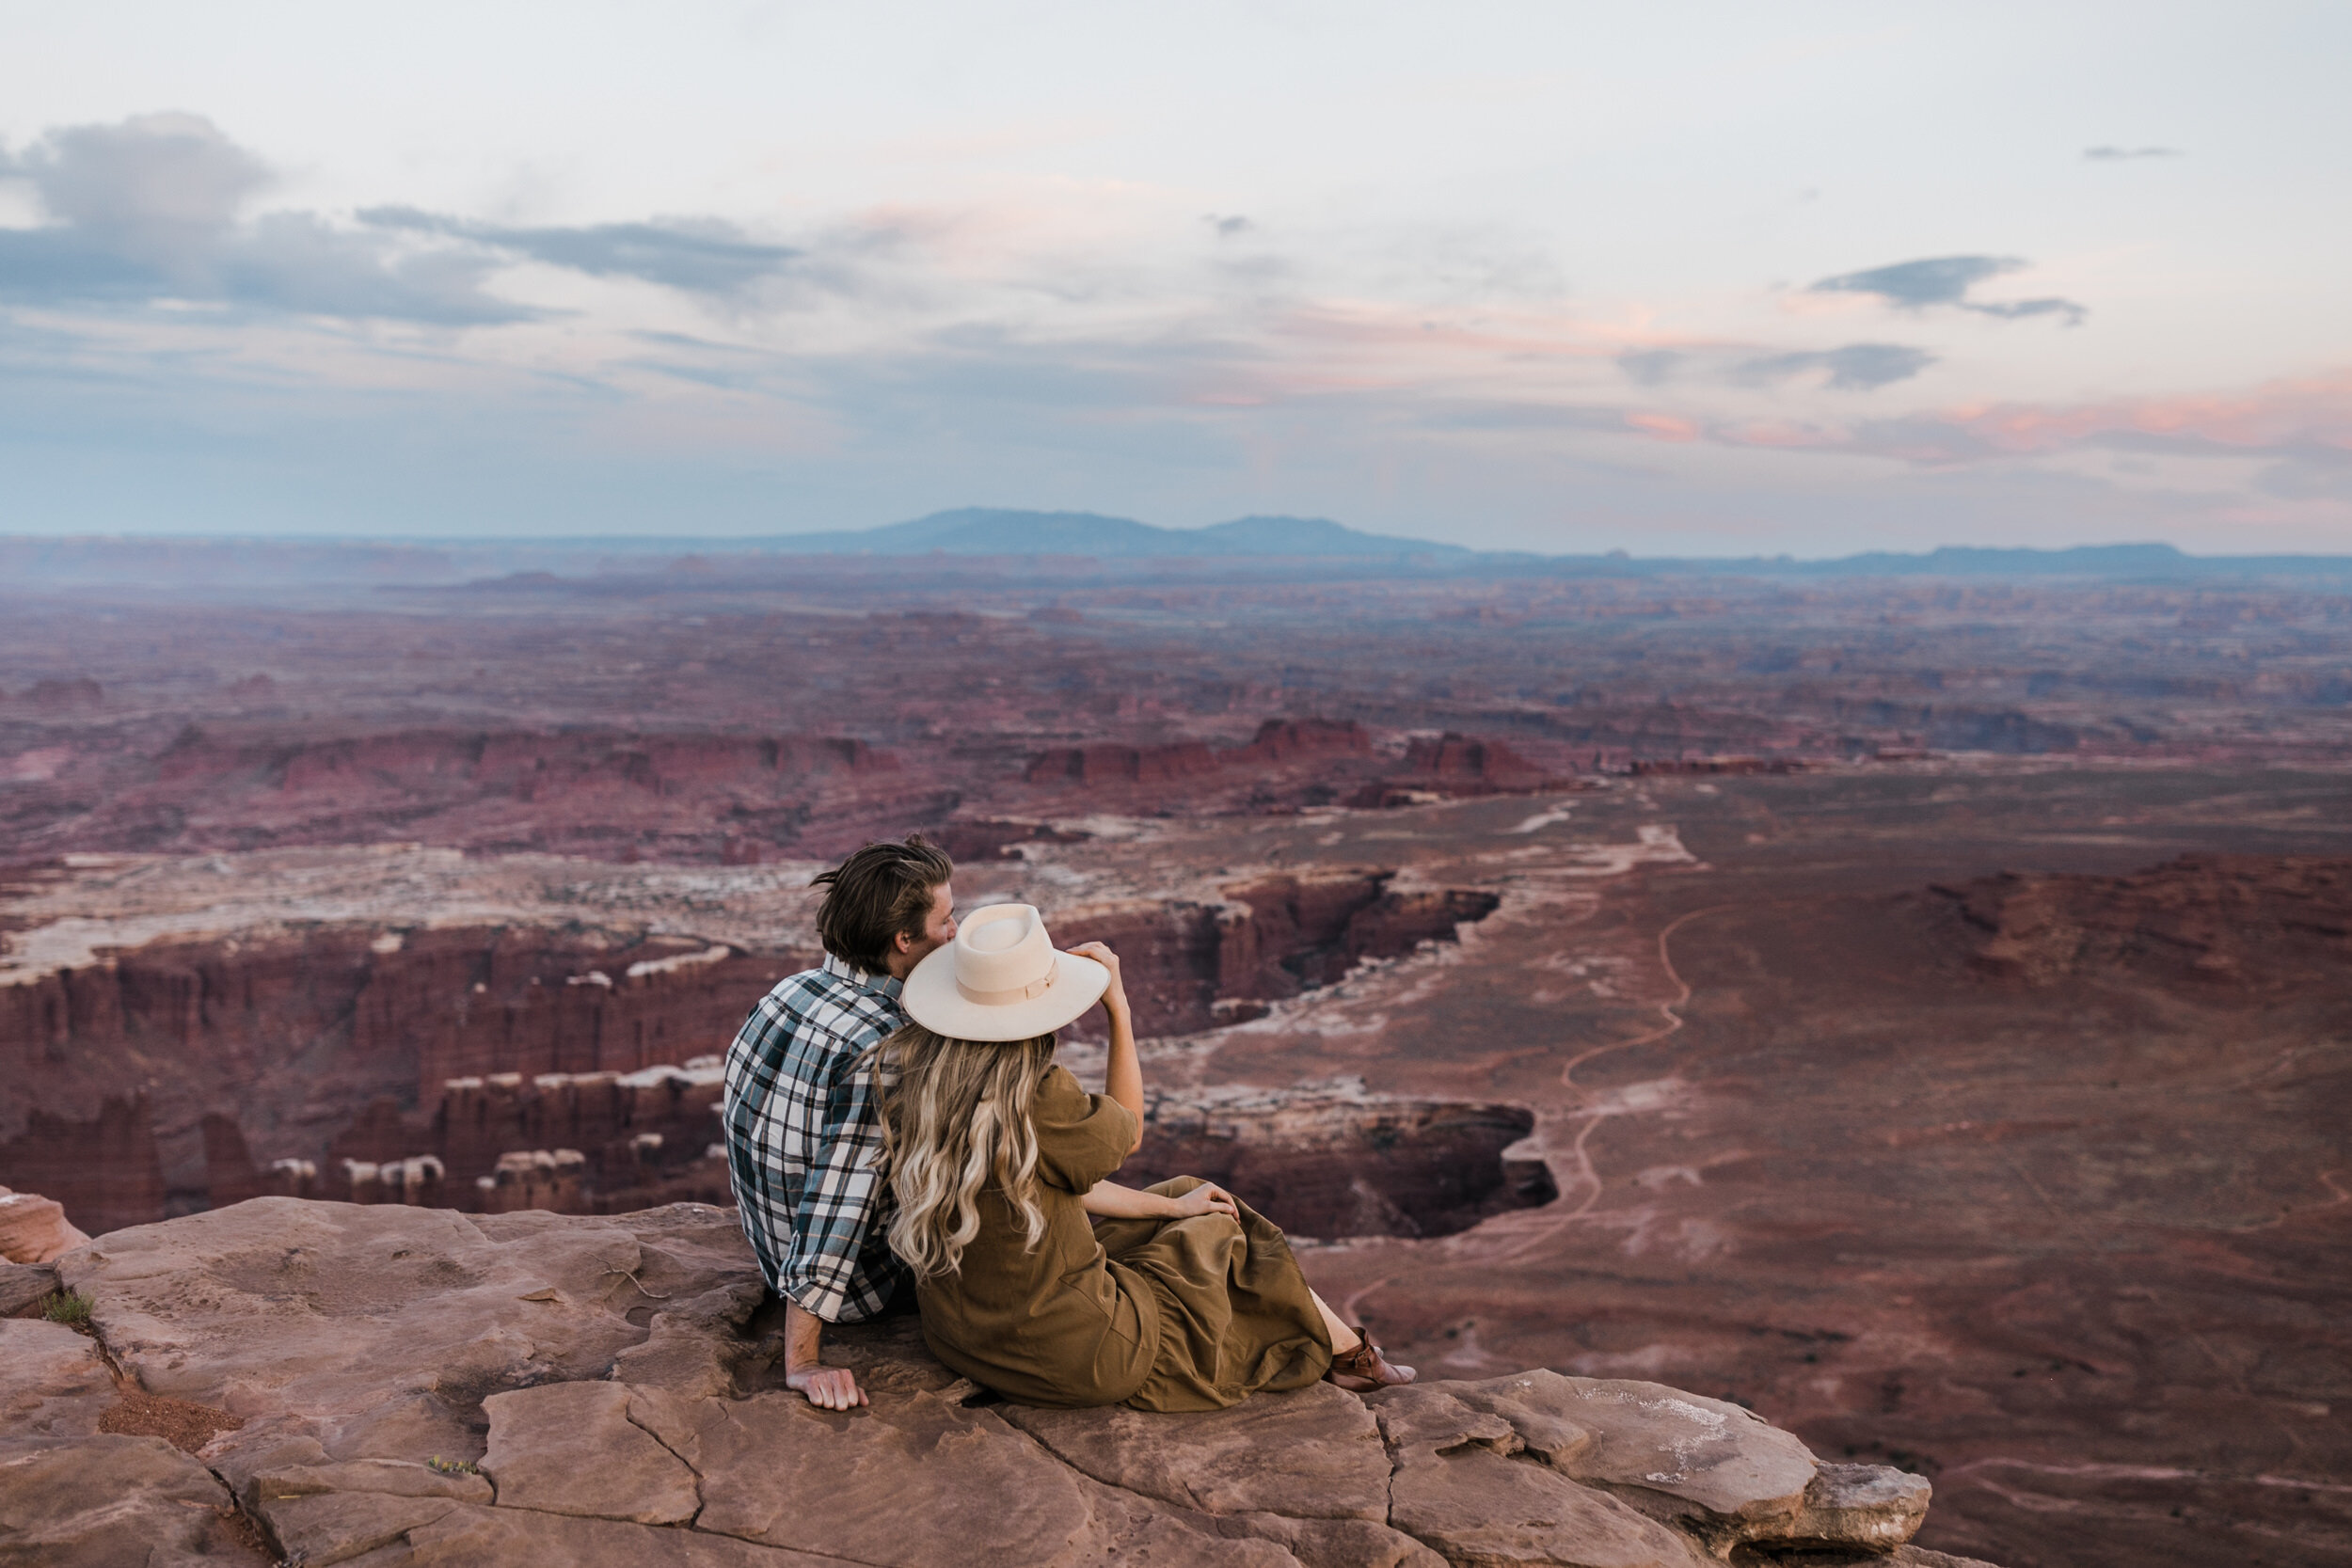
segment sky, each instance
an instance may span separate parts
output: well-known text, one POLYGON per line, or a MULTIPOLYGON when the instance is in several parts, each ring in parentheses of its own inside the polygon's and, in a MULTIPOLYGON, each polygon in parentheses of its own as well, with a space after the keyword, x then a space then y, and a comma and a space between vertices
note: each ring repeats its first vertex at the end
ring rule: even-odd
POLYGON ((1177 527, 1281 513, 1481 547, 1708 556, 2162 540, 2199 553, 2352 552, 2352 8, 2340 5, 1379 3, 717 5, 0 3, 0 532, 353 536, 763 535, 881 525, 959 505, 1091 510, 1177 527))

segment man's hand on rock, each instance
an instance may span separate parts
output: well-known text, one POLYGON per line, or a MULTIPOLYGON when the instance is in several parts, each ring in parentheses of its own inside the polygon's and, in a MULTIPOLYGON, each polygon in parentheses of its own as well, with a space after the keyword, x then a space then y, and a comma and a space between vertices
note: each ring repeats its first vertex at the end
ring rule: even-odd
POLYGON ((842 1412, 869 1403, 850 1370, 827 1368, 821 1362, 821 1338, 824 1323, 787 1296, 786 1304, 786 1386, 801 1393, 818 1408, 842 1412))
POLYGON ((868 1405, 867 1397, 850 1370, 818 1366, 787 1372, 786 1386, 801 1393, 814 1405, 826 1410, 843 1411, 868 1405))

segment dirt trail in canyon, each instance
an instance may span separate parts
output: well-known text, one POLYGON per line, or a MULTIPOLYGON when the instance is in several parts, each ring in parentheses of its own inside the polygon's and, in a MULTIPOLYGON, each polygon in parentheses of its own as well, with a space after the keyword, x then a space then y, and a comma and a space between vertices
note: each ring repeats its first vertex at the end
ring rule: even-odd
MULTIPOLYGON (((1689 1004, 1693 990, 1673 964, 1669 944, 1671 937, 1684 926, 1738 906, 1718 904, 1677 917, 1659 931, 1655 944, 1660 967, 1677 993, 1673 1001, 1656 1004, 1663 1022, 1656 1027, 1629 1038, 1585 1049, 1563 1067, 1559 1081, 1571 1091, 1581 1091, 1573 1077, 1577 1069, 1598 1056, 1650 1045, 1677 1034, 1685 1024, 1677 1009, 1689 1004)), ((1584 1195, 1576 1207, 1555 1216, 1550 1229, 1522 1244, 1529 1249, 1557 1236, 1561 1228, 1584 1218, 1597 1203, 1604 1187, 1586 1148, 1593 1131, 1608 1118, 1627 1112, 1603 1110, 1588 1113, 1571 1146, 1577 1181, 1584 1195)), ((1554 1164, 1554 1175, 1564 1195, 1571 1190, 1561 1168, 1554 1164)))
MULTIPOLYGON (((1521 1261, 1553 1245, 1568 1228, 1586 1218, 1605 1190, 1587 1146, 1594 1132, 1607 1120, 1634 1112, 1621 1110, 1580 1111, 1536 1107, 1536 1129, 1516 1152, 1523 1154, 1531 1145, 1550 1169, 1561 1196, 1540 1211, 1499 1215, 1468 1231, 1434 1242, 1455 1259, 1466 1261, 1484 1256, 1497 1261, 1521 1261), (1554 1122, 1582 1116, 1564 1160, 1555 1153, 1547 1134, 1554 1122)), ((1661 970, 1677 991, 1672 1000, 1653 1003, 1662 1021, 1655 1026, 1628 1037, 1584 1048, 1561 1067, 1557 1081, 1573 1095, 1582 1095, 1574 1076, 1578 1069, 1600 1056, 1654 1044, 1685 1027, 1678 1009, 1689 1004, 1693 991, 1673 964, 1669 942, 1676 932, 1696 920, 1738 907, 1718 903, 1676 917, 1660 929, 1653 943, 1661 970)), ((1346 1292, 1339 1304, 1342 1311, 1353 1318, 1362 1301, 1410 1272, 1401 1268, 1367 1279, 1346 1292)), ((1475 1353, 1475 1330, 1470 1330, 1462 1351, 1475 1353)))

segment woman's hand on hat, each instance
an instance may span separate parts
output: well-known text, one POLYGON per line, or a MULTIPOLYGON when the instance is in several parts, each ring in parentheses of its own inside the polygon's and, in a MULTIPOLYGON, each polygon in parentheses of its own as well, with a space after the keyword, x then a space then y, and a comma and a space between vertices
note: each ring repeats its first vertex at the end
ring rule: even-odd
POLYGON ((1173 1206, 1171 1218, 1187 1218, 1214 1212, 1238 1218, 1236 1201, 1227 1191, 1214 1184, 1205 1182, 1169 1200, 1173 1206))
POLYGON ((1108 973, 1108 984, 1102 999, 1106 1009, 1114 1018, 1126 1014, 1129 1009, 1129 1004, 1123 986, 1120 959, 1110 947, 1099 941, 1083 942, 1068 950, 1073 955, 1089 958, 1103 965, 1108 973))

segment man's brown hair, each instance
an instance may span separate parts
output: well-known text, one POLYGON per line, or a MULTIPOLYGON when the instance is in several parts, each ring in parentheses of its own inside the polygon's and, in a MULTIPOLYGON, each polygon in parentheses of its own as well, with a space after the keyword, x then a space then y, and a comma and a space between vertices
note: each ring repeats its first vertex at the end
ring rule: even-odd
POLYGON ((899 843, 868 843, 849 856, 837 868, 816 877, 811 885, 828 889, 817 917, 819 939, 827 952, 865 970, 885 972, 896 936, 902 933, 919 939, 925 928, 935 888, 952 879, 952 860, 917 832, 899 843))

